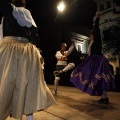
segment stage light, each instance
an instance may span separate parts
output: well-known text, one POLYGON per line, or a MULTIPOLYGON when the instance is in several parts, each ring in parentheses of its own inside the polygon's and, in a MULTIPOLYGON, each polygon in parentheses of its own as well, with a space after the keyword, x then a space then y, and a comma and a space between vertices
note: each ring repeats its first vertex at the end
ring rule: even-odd
POLYGON ((58 6, 57 7, 57 8, 59 12, 63 12, 65 8, 65 6, 64 2, 60 2, 58 6))

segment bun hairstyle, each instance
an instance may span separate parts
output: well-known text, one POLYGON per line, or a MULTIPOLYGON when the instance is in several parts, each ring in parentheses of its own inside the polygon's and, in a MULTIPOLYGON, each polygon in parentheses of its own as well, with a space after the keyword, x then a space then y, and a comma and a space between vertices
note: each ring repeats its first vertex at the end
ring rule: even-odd
POLYGON ((26 0, 11 0, 11 3, 15 5, 17 7, 24 7, 26 4, 26 0))

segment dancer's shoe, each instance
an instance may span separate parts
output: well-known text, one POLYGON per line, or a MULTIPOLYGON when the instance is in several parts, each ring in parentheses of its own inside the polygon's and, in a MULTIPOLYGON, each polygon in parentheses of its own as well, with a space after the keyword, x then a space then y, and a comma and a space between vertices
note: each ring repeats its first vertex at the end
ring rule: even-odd
POLYGON ((54 71, 53 74, 56 75, 60 75, 62 73, 61 69, 60 71, 54 71))
POLYGON ((57 95, 57 90, 54 90, 54 95, 57 95))
POLYGON ((109 98, 100 98, 102 99, 98 100, 99 103, 109 104, 109 98))

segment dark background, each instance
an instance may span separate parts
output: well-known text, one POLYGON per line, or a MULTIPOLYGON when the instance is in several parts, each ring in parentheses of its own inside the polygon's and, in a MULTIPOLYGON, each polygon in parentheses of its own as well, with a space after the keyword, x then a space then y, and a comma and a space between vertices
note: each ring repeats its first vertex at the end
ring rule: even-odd
MULTIPOLYGON (((66 8, 65 11, 57 16, 58 13, 57 6, 60 0, 27 0, 27 6, 26 6, 31 12, 36 23, 38 27, 38 31, 40 38, 40 49, 44 52, 42 53, 45 61, 45 76, 47 83, 53 83, 54 79, 53 72, 55 68, 56 61, 55 56, 56 51, 60 49, 60 44, 63 42, 65 42, 69 45, 70 40, 66 39, 66 29, 71 26, 76 27, 78 28, 82 26, 92 29, 93 23, 93 18, 96 12, 97 6, 96 8, 96 3, 92 0, 64 0, 66 4, 66 8)), ((64 84, 61 82, 62 85, 71 84, 67 82, 68 80, 69 82, 69 77, 71 70, 65 78, 67 78, 66 83, 64 81, 64 84)))
MULTIPOLYGON (((55 56, 56 51, 60 49, 60 47, 61 43, 66 42, 70 47, 70 40, 69 31, 77 32, 78 31, 86 35, 89 35, 84 33, 87 32, 83 29, 84 27, 89 29, 90 31, 93 27, 93 18, 95 15, 97 10, 97 6, 95 1, 101 1, 99 0, 64 0, 66 4, 66 8, 64 12, 58 15, 58 13, 57 6, 60 0, 27 0, 27 5, 26 7, 30 10, 35 21, 38 27, 38 33, 40 37, 40 44, 38 45, 43 52, 43 54, 42 52, 45 62, 45 79, 48 85, 49 84, 53 84, 54 82, 54 77, 53 72, 55 68, 56 62, 57 62, 55 56)), ((69 80, 72 70, 65 74, 64 74, 59 82, 60 85, 70 86, 74 86, 73 85, 69 80)), ((70 58, 72 60, 76 58, 78 63, 82 61, 78 61, 80 54, 74 50, 73 52, 68 59, 70 62, 70 58)), ((120 83, 119 78, 120 78, 119 74, 115 76, 116 78, 117 91, 120 91, 120 83)), ((116 48, 118 48, 119 42, 116 46, 116 48)), ((119 0, 115 0, 117 1, 119 0)))

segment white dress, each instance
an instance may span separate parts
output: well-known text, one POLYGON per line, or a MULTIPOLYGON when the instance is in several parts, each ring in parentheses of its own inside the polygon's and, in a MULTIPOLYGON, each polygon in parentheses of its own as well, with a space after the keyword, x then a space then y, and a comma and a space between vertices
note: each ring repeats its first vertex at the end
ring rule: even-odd
MULTIPOLYGON (((37 49, 35 45, 31 44, 28 39, 20 36, 19 37, 13 36, 7 36, 1 41, 0 42, 0 120, 5 120, 11 113, 13 117, 17 119, 21 119, 23 114, 30 114, 47 108, 55 103, 55 100, 49 89, 46 84, 44 77, 41 61, 40 62, 41 56, 39 50, 37 49)), ((23 25, 24 27, 24 22, 16 22, 15 19, 17 20, 17 16, 16 18, 13 10, 14 19, 12 15, 10 19, 8 16, 8 21, 9 19, 11 23, 11 24, 16 25, 20 28, 24 30, 23 25), (14 20, 14 24, 12 20, 14 20)), ((31 26, 36 26, 32 19, 28 19, 28 23, 27 25, 27 20, 24 20, 26 24, 26 28, 28 25, 28 29, 31 26)), ((20 13, 18 9, 17 8, 14 10, 18 10, 18 14, 20 13)), ((7 29, 10 29, 9 25, 7 29)), ((16 27, 14 26, 13 26, 14 29, 16 27)), ((17 32, 16 32, 18 29, 14 32, 19 33, 17 32)), ((7 19, 7 16, 6 18, 3 19, 7 19)), ((31 12, 26 12, 29 13, 31 12)), ((12 32, 12 27, 11 29, 12 32)))

